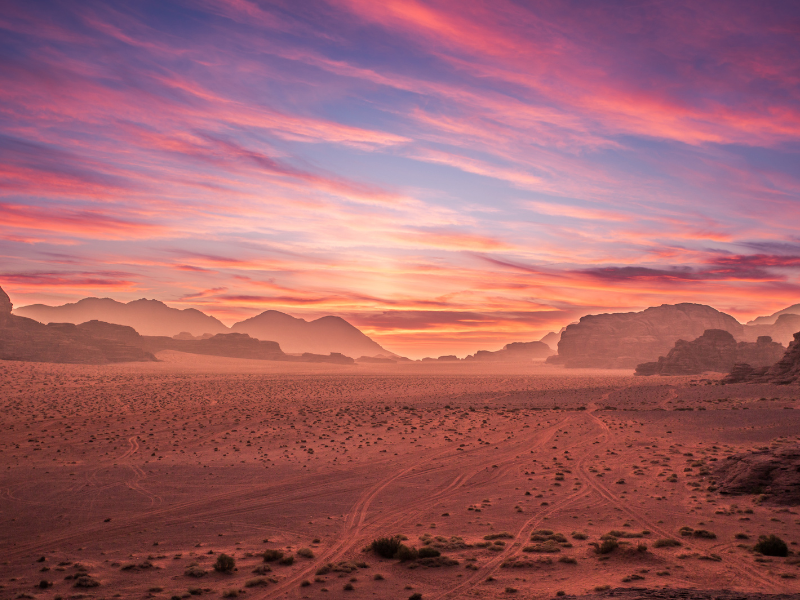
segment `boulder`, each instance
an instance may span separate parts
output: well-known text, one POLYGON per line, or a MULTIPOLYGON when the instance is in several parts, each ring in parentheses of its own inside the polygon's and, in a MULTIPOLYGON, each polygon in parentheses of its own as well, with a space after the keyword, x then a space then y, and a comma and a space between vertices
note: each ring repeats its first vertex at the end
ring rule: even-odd
POLYGON ((714 472, 717 482, 716 484, 720 493, 733 495, 754 494, 764 495, 764 501, 771 504, 792 505, 800 504, 800 445, 794 445, 789 447, 765 449, 733 455, 720 462, 714 472))
POLYGON ((642 312, 619 313, 583 316, 579 322, 568 326, 562 334, 558 346, 559 359, 550 361, 554 363, 562 362, 568 368, 582 367, 597 368, 633 368, 640 363, 654 361, 668 353, 678 339, 693 340, 700 336, 708 329, 719 329, 741 339, 743 335, 743 326, 731 316, 705 305, 685 303, 648 308, 642 312))
POLYGON ((666 356, 659 357, 658 361, 639 364, 636 368, 636 374, 641 376, 658 374, 663 375, 689 375, 702 373, 708 371, 727 373, 738 363, 746 363, 753 367, 769 366, 780 360, 785 348, 767 336, 759 337, 756 343, 737 342, 729 332, 717 329, 709 329, 693 341, 678 340, 666 356))

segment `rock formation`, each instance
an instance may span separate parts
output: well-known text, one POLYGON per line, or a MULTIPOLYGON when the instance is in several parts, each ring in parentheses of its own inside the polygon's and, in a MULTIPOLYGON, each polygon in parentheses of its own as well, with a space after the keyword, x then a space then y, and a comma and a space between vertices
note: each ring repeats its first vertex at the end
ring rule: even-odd
POLYGON ((794 340, 779 361, 769 367, 756 368, 752 365, 746 364, 738 364, 734 365, 729 375, 721 381, 725 383, 742 383, 746 382, 779 384, 780 385, 800 383, 800 331, 794 334, 794 340))
POLYGON ((774 324, 781 315, 789 314, 800 315, 800 303, 781 310, 768 316, 760 316, 746 324, 750 326, 755 325, 769 325, 774 324))
POLYGON ((84 364, 103 364, 119 362, 139 362, 156 360, 152 353, 146 351, 136 344, 131 344, 130 340, 140 337, 135 331, 128 327, 103 323, 99 325, 109 330, 109 334, 98 338, 94 332, 95 326, 83 326, 66 323, 53 323, 45 325, 34 320, 11 314, 12 305, 4 291, 0 287, 0 360, 84 364), (115 328, 119 330, 112 335, 110 330, 115 328))
POLYGON ((231 329, 233 332, 246 333, 258 339, 277 341, 286 353, 312 353, 316 354, 341 353, 350 356, 374 356, 378 354, 392 355, 355 327, 343 319, 333 316, 328 316, 309 322, 274 310, 270 310, 250 319, 234 324, 231 329))
POLYGON ((800 446, 794 445, 789 447, 766 449, 733 455, 719 462, 714 474, 717 480, 716 484, 720 493, 733 495, 752 494, 765 495, 765 501, 772 504, 791 505, 800 504, 800 446))
POLYGON ((728 373, 736 363, 748 363, 754 367, 769 366, 780 360, 785 348, 767 336, 759 337, 756 343, 741 342, 737 343, 733 336, 727 331, 716 329, 709 329, 693 341, 678 340, 666 356, 659 357, 658 361, 639 364, 636 368, 636 375, 686 375, 697 374, 708 371, 728 373))
POLYGON ((769 336, 775 341, 787 346, 793 339, 794 332, 800 331, 800 314, 795 314, 785 313, 777 316, 773 323, 764 323, 745 326, 745 337, 746 341, 752 341, 762 336, 769 336))
POLYGON ((553 350, 546 343, 539 341, 531 342, 516 342, 505 345, 501 350, 493 352, 489 351, 481 350, 472 355, 467 356, 465 360, 470 361, 493 362, 527 362, 537 359, 543 359, 553 354, 553 350))
POLYGON ((195 309, 174 309, 157 300, 142 299, 126 303, 118 302, 109 298, 86 298, 75 303, 54 307, 38 304, 16 309, 15 314, 33 319, 43 323, 62 322, 78 324, 94 320, 133 327, 141 335, 170 336, 185 332, 195 335, 206 333, 228 333, 228 328, 218 320, 195 309))
POLYGON ((743 336, 743 326, 731 316, 705 305, 684 303, 649 308, 641 312, 590 315, 582 317, 578 323, 567 326, 558 345, 558 358, 550 357, 547 362, 557 364, 561 363, 568 367, 611 368, 633 368, 638 364, 649 361, 655 361, 660 356, 666 355, 678 339, 695 339, 708 329, 722 329, 740 340, 743 336))

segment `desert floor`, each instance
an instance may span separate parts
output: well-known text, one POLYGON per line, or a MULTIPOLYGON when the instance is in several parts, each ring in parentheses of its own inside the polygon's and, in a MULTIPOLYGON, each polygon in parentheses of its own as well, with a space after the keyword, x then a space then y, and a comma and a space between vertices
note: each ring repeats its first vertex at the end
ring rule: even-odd
POLYGON ((595 589, 623 587, 721 589, 773 593, 800 591, 800 557, 763 558, 749 550, 760 534, 778 534, 799 554, 800 520, 796 509, 762 505, 755 496, 725 497, 713 490, 713 467, 730 454, 764 446, 796 443, 800 429, 800 391, 797 387, 719 386, 713 378, 635 378, 623 371, 566 371, 558 367, 455 364, 315 365, 222 359, 163 352, 159 363, 94 367, 0 362, 0 598, 169 598, 194 596, 260 598, 425 598, 537 598, 594 593, 595 589), (406 535, 406 545, 438 547, 444 558, 408 563, 384 559, 363 550, 375 537, 406 535), (592 544, 611 531, 623 532, 618 549, 601 555, 592 544), (236 557, 236 571, 225 574, 211 568, 221 552, 236 557), (263 561, 265 549, 278 549, 295 558, 291 565, 263 561), (715 537, 681 536, 681 526, 714 533, 715 537), (655 543, 664 537, 680 541, 679 547, 655 543), (75 583, 95 581, 98 587, 75 587, 75 583))

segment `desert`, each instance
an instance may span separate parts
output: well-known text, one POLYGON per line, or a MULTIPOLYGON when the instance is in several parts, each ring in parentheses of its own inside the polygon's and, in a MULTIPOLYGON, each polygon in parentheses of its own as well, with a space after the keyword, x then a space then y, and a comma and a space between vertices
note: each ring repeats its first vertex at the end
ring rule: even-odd
POLYGON ((751 494, 720 494, 716 471, 730 456, 796 446, 800 422, 797 387, 766 384, 719 385, 719 377, 641 378, 628 371, 569 370, 540 363, 495 365, 434 363, 330 365, 219 358, 163 350, 154 362, 90 366, 16 362, 0 362, 2 404, 2 597, 285 597, 421 598, 583 596, 620 588, 731 590, 743 595, 796 593, 800 559, 794 559, 800 526, 795 508, 774 502, 765 489, 751 494), (375 539, 396 537, 428 558, 387 559, 368 549, 375 539), (776 535, 790 545, 787 557, 763 556, 752 549, 761 536, 776 535), (217 573, 213 566, 223 554, 235 559, 234 571, 217 573))

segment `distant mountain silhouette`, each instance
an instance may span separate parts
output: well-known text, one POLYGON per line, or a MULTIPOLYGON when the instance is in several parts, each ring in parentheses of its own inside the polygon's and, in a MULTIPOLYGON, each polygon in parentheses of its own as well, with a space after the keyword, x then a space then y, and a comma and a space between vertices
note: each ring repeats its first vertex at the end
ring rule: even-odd
POLYGON ((386 350, 355 327, 340 317, 327 316, 309 322, 274 310, 269 310, 247 320, 234 324, 230 330, 239 333, 245 333, 257 339, 275 341, 279 343, 285 353, 300 353, 307 352, 321 354, 336 352, 355 357, 393 354, 386 350))
POLYGON ((761 316, 747 323, 747 325, 770 325, 775 324, 778 318, 782 315, 789 314, 800 315, 800 304, 796 304, 794 305, 767 316, 761 316))
POLYGON ((15 309, 14 313, 44 323, 56 322, 78 324, 93 320, 133 327, 140 335, 157 335, 172 336, 185 331, 198 336, 206 333, 229 333, 228 328, 218 320, 195 309, 174 309, 157 300, 141 299, 126 303, 122 303, 109 298, 85 298, 76 303, 53 307, 40 304, 26 306, 15 309))

